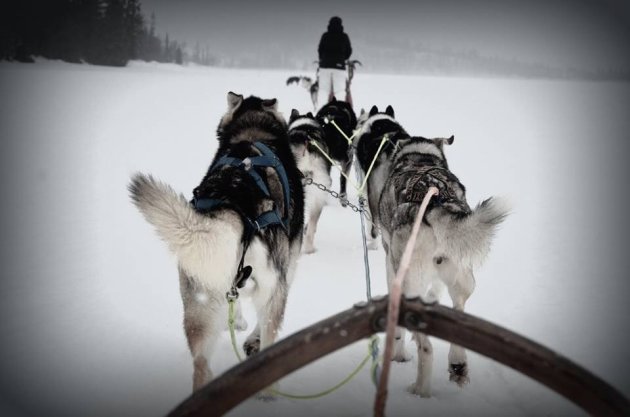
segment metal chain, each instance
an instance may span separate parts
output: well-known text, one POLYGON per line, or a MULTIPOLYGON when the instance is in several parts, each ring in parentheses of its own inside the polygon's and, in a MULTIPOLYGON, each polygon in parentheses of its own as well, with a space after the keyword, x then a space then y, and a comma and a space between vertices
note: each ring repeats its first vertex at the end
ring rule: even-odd
MULTIPOLYGON (((324 185, 316 182, 310 177, 305 177, 303 180, 303 185, 313 185, 322 191, 329 193, 333 197, 337 199, 344 205, 344 204, 351 208, 354 212, 359 213, 363 213, 368 219, 371 223, 372 218, 368 210, 364 208, 361 208, 351 203, 347 198, 343 197, 335 191, 328 188, 324 185)), ((363 196, 358 198, 363 199, 363 196)))

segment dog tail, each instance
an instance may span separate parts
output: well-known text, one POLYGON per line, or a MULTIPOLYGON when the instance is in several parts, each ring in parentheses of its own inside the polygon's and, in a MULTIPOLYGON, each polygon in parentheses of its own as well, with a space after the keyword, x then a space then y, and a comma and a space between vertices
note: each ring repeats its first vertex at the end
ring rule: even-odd
MULTIPOLYGON (((503 222, 509 214, 510 208, 508 201, 504 198, 491 197, 478 204, 469 216, 461 218, 454 218, 448 216, 449 220, 442 231, 443 235, 441 240, 445 245, 445 252, 449 255, 457 257, 465 264, 476 267, 481 264, 489 252, 492 240, 498 228, 499 224, 503 222)), ((436 229, 436 234, 440 233, 436 229)))
POLYGON ((194 279, 209 287, 224 290, 229 287, 236 271, 237 259, 243 227, 242 223, 236 214, 227 211, 212 218, 197 213, 181 194, 176 193, 170 186, 155 179, 151 176, 137 173, 133 176, 128 187, 132 201, 150 224, 154 226, 158 234, 176 256, 182 268, 194 279))

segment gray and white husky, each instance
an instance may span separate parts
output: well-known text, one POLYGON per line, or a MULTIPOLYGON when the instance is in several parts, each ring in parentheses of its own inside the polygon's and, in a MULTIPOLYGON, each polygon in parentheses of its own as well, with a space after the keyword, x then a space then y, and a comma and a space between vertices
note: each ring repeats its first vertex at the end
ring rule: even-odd
MULTIPOLYGON (((298 166, 305 178, 310 178, 316 183, 323 185, 330 189, 332 183, 331 172, 331 162, 323 156, 322 151, 328 154, 329 150, 324 135, 324 131, 311 112, 301 116, 298 111, 293 108, 289 121, 288 133, 290 145, 298 166)), ((314 245, 314 237, 317 229, 317 225, 323 209, 326 204, 327 194, 313 185, 305 189, 305 213, 308 218, 305 227, 305 239, 303 249, 306 254, 314 253, 316 249, 314 245)))
POLYGON ((379 111, 377 106, 373 106, 368 114, 362 109, 356 128, 354 141, 356 156, 359 163, 361 176, 360 180, 363 181, 373 163, 366 185, 367 198, 372 220, 370 248, 376 249, 378 245, 376 239, 378 235, 377 225, 379 224, 378 213, 378 203, 386 182, 390 167, 392 156, 396 148, 398 141, 411 137, 395 118, 394 108, 388 105, 384 113, 379 111), (381 146, 382 140, 386 141, 381 146))
POLYGON ((211 352, 227 322, 228 306, 225 294, 231 290, 239 271, 249 270, 251 277, 240 275, 247 282, 240 294, 251 296, 258 316, 258 324, 245 343, 244 348, 248 356, 273 343, 282 323, 288 293, 301 247, 303 226, 303 192, 300 175, 289 147, 286 122, 278 111, 276 99, 265 100, 255 97, 246 98, 230 92, 228 96, 228 110, 221 120, 217 130, 219 145, 213 164, 193 194, 193 202, 188 201, 169 186, 146 175, 138 174, 133 177, 129 189, 134 203, 176 256, 178 261, 181 295, 184 307, 184 328, 193 360, 193 390, 200 388, 213 378, 209 363, 211 352), (287 174, 283 176, 278 168, 256 165, 254 161, 275 161, 275 157, 282 165, 287 174), (282 220, 263 228, 257 227, 268 212, 282 220), (270 149, 271 158, 260 158, 270 149))
MULTIPOLYGON (((455 309, 462 311, 475 286, 473 271, 484 259, 489 251, 492 238, 498 226, 508 214, 507 204, 502 199, 490 198, 482 202, 472 211, 468 205, 463 184, 450 172, 443 150, 443 144, 453 144, 454 137, 430 139, 416 137, 400 140, 392 158, 391 166, 379 203, 379 215, 382 233, 382 240, 386 255, 387 278, 390 285, 396 273, 422 199, 430 186, 436 186, 440 193, 432 199, 425 214, 413 255, 409 271, 403 282, 403 291, 406 296, 420 296, 426 301, 437 301, 444 287, 447 288, 455 309)), ((431 395, 430 381, 432 370, 432 345, 424 333, 413 333, 417 345, 418 365, 416 382, 410 388, 412 393, 427 397, 431 395)), ((466 353, 462 347, 452 344, 448 355, 450 379, 461 386, 469 381, 466 353)), ((393 360, 404 361, 409 359, 404 342, 404 330, 399 328, 396 334, 393 360)))

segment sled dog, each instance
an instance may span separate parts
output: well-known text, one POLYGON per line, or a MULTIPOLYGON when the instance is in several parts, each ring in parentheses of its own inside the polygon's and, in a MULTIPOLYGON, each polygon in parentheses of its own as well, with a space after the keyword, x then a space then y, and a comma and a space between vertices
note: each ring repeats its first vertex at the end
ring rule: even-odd
POLYGON ((371 247, 375 249, 378 233, 378 204, 390 167, 391 157, 399 141, 410 137, 403 127, 396 121, 393 107, 389 105, 384 112, 379 112, 378 107, 373 105, 369 113, 362 111, 358 121, 354 141, 356 148, 356 155, 362 176, 361 181, 365 178, 372 163, 374 161, 366 186, 368 204, 372 218, 371 236, 372 240, 371 247))
MULTIPOLYGON (((396 273, 422 199, 430 186, 436 186, 439 190, 439 196, 434 196, 427 209, 414 251, 409 271, 403 282, 403 293, 409 297, 419 296, 428 301, 437 301, 443 288, 447 288, 455 309, 463 311, 465 303, 473 291, 475 283, 473 271, 483 260, 489 251, 492 238, 498 226, 508 214, 507 204, 500 199, 490 198, 482 202, 472 211, 466 200, 465 187, 449 169, 443 150, 443 144, 453 144, 454 137, 446 138, 429 139, 418 137, 400 140, 392 158, 391 166, 379 203, 379 216, 382 232, 382 240, 386 255, 387 278, 390 285, 396 273)), ((416 382, 410 388, 412 393, 427 397, 431 395, 430 381, 432 370, 432 346, 427 336, 421 333, 414 333, 413 337, 417 345, 418 365, 416 382)), ((460 386, 468 382, 468 368, 465 350, 459 346, 452 344, 448 355, 450 379, 460 386)), ((404 361, 409 359, 404 344, 404 330, 397 328, 393 360, 404 361)))
POLYGON ((301 247, 303 227, 303 190, 300 175, 289 146, 286 122, 278 111, 276 99, 265 100, 252 96, 248 98, 230 92, 227 97, 228 108, 217 129, 219 145, 213 163, 198 186, 194 189, 191 203, 169 186, 147 175, 135 174, 129 186, 132 201, 176 256, 178 262, 181 294, 184 308, 184 328, 193 360, 193 390, 200 388, 214 377, 209 364, 211 353, 227 320, 228 306, 225 295, 238 285, 241 295, 251 295, 259 323, 248 337, 243 347, 248 356, 273 343, 282 323, 288 293, 301 247))
MULTIPOLYGON (((288 132, 290 145, 297 163, 298 167, 306 179, 311 179, 315 182, 330 188, 332 181, 330 174, 332 164, 323 156, 322 151, 329 153, 324 136, 324 132, 321 126, 310 112, 305 115, 300 115, 298 111, 293 109, 290 118, 288 132)), ((317 228, 317 224, 323 208, 326 203, 327 194, 314 186, 305 188, 305 214, 307 218, 304 232, 305 238, 303 249, 305 253, 309 254, 315 252, 314 237, 317 228)))
POLYGON ((309 92, 313 107, 316 110, 318 106, 318 96, 319 86, 318 81, 312 81, 311 77, 305 76, 292 76, 287 79, 286 84, 288 86, 292 84, 299 85, 304 88, 309 92))
POLYGON ((356 116, 350 104, 346 102, 337 100, 333 97, 332 101, 321 108, 315 117, 322 127, 324 134, 325 141, 329 151, 329 156, 335 161, 339 163, 341 169, 340 180, 340 196, 342 199, 342 204, 345 205, 344 201, 347 197, 346 187, 347 183, 346 178, 350 173, 350 169, 352 165, 353 153, 347 138, 351 137, 357 123, 356 116), (338 126, 333 125, 333 121, 338 126))

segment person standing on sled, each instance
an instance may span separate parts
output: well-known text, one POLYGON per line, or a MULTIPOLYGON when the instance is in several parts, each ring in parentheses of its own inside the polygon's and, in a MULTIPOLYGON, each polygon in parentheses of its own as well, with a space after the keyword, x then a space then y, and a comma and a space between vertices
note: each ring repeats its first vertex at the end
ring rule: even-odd
POLYGON ((319 61, 318 78, 319 82, 318 101, 320 107, 330 102, 333 96, 338 100, 342 97, 352 105, 347 83, 346 62, 352 54, 352 49, 348 35, 343 31, 342 20, 336 16, 330 19, 327 32, 323 33, 318 48, 319 61))

